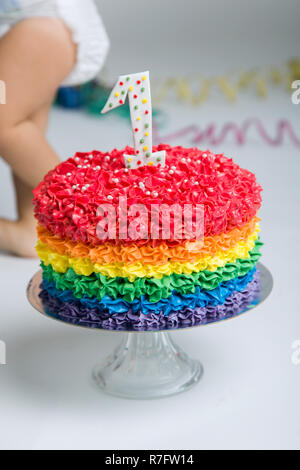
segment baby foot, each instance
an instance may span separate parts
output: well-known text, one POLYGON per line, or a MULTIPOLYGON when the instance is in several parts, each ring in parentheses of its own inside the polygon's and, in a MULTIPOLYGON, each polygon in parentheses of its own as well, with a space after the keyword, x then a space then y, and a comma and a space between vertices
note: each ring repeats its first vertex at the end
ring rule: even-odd
POLYGON ((35 224, 33 220, 19 221, 15 222, 0 218, 0 250, 22 257, 31 258, 38 257, 35 250, 36 240, 36 235, 35 224))

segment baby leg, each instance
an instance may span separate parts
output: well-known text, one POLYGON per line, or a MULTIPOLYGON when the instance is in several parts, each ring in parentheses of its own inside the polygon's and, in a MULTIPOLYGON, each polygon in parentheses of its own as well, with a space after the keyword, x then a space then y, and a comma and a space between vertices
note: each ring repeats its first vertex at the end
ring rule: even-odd
POLYGON ((58 157, 47 141, 44 134, 50 103, 63 79, 70 73, 74 65, 76 56, 76 48, 72 41, 71 34, 59 20, 42 18, 23 21, 15 26, 0 42, 0 79, 5 81, 7 90, 6 105, 0 105, 0 154, 12 168, 17 195, 17 202, 19 217, 15 223, 0 218, 0 248, 24 256, 32 256, 35 236, 31 204, 32 196, 32 190, 41 180, 45 174, 59 162, 58 157))

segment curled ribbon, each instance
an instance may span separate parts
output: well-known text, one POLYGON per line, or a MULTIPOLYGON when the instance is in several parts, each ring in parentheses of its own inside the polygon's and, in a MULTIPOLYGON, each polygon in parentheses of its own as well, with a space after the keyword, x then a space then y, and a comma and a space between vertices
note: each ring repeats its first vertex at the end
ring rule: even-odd
POLYGON ((215 123, 209 124, 203 129, 198 124, 193 124, 182 128, 168 135, 162 136, 159 132, 157 124, 153 123, 153 137, 155 142, 171 142, 187 136, 194 145, 199 144, 204 142, 208 145, 220 145, 224 143, 228 136, 233 136, 237 145, 244 145, 247 141, 247 136, 250 130, 254 129, 262 140, 270 146, 281 146, 287 137, 296 147, 300 147, 300 140, 290 122, 284 119, 278 121, 275 130, 274 137, 269 134, 261 120, 253 118, 245 120, 240 126, 232 122, 228 122, 219 128, 215 123))

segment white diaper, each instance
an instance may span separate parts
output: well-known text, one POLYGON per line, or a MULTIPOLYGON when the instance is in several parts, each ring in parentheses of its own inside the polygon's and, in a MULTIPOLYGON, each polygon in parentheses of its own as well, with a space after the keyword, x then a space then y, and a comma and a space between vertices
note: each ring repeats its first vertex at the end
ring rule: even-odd
POLYGON ((12 26, 24 19, 32 17, 54 17, 62 19, 72 32, 74 43, 78 45, 78 53, 76 65, 71 73, 62 84, 64 86, 72 86, 84 83, 96 77, 104 62, 109 48, 109 40, 102 21, 95 4, 93 0, 0 0, 0 37, 7 33, 12 26))

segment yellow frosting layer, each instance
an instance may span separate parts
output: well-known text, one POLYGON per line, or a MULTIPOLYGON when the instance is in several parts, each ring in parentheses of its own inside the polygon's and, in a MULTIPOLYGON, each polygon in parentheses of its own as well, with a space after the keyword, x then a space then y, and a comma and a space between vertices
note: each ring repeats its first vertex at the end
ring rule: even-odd
POLYGON ((173 246, 169 246, 165 241, 154 247, 151 242, 140 246, 136 243, 124 244, 117 244, 105 243, 95 246, 60 238, 50 233, 47 229, 40 225, 37 226, 38 239, 53 251, 60 254, 73 258, 89 258, 92 263, 107 264, 112 264, 119 262, 126 264, 133 264, 138 263, 156 265, 163 265, 169 262, 195 262, 201 257, 216 256, 219 252, 227 250, 233 247, 238 243, 242 241, 246 241, 256 228, 258 230, 258 217, 253 217, 248 223, 243 226, 239 226, 228 232, 209 237, 205 237, 203 241, 185 241, 181 244, 173 246))

